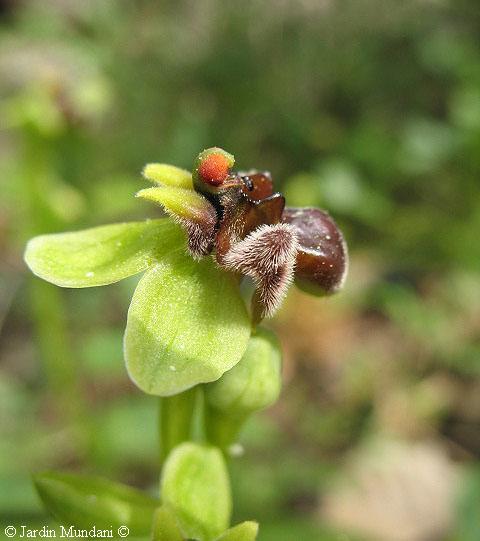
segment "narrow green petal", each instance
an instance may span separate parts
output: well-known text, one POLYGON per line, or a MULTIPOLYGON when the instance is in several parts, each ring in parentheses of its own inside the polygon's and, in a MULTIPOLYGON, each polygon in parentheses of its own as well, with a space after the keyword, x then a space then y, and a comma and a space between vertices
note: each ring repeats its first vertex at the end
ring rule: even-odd
POLYGON ((147 179, 157 184, 193 190, 192 176, 190 172, 172 165, 157 163, 146 164, 143 170, 143 176, 147 179))
POLYGON ((173 250, 185 245, 185 238, 180 228, 169 219, 159 219, 102 226, 80 231, 40 236, 32 239, 28 242, 25 253, 25 261, 34 274, 47 281, 62 287, 80 288, 110 284, 142 271, 153 265, 162 257, 173 250))
POLYGON ((146 188, 137 193, 136 196, 163 206, 168 212, 180 217, 198 222, 203 222, 206 220, 211 220, 212 213, 215 213, 214 208, 208 200, 194 191, 175 187, 166 186, 160 187, 146 188))
POLYGON ((164 396, 176 394, 197 384, 216 380, 239 361, 245 351, 250 333, 250 321, 236 281, 231 275, 217 268, 210 257, 197 262, 183 252, 176 252, 169 255, 158 265, 149 270, 141 279, 134 294, 128 315, 124 346, 127 368, 131 378, 146 393, 164 396))
POLYGON ((185 537, 202 541, 212 541, 228 528, 230 520, 231 508, 231 497, 230 486, 227 469, 222 453, 217 448, 189 442, 177 447, 169 456, 162 472, 161 487, 161 501, 174 512, 182 532, 185 537))

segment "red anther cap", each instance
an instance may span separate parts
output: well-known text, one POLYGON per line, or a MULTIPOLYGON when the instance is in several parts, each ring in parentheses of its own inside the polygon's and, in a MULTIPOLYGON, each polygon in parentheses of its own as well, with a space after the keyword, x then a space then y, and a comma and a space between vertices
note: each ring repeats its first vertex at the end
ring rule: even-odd
POLYGON ((229 161, 226 156, 219 153, 212 153, 204 158, 201 163, 198 171, 200 176, 203 181, 214 186, 219 186, 225 181, 229 173, 229 161))

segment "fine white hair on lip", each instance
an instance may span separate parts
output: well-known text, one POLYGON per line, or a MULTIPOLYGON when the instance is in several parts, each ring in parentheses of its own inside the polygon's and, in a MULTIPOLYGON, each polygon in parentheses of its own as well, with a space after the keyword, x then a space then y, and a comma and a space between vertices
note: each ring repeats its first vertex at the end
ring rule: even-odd
POLYGON ((206 213, 197 221, 182 217, 166 209, 165 209, 175 222, 182 226, 187 233, 188 241, 188 248, 191 255, 194 259, 198 260, 210 253, 213 246, 215 235, 216 215, 212 206, 213 213, 206 213))
POLYGON ((299 244, 294 226, 283 223, 272 225, 261 225, 244 239, 232 246, 230 250, 225 256, 223 264, 227 268, 249 276, 254 280, 259 298, 264 307, 264 316, 271 316, 280 305, 294 277, 295 262, 299 244))
POLYGON ((295 228, 289 224, 282 223, 273 225, 261 225, 241 241, 233 245, 225 257, 225 266, 234 270, 253 276, 260 274, 275 273, 279 267, 295 257, 298 249, 298 240, 295 232, 295 228))
POLYGON ((264 307, 262 315, 264 317, 271 317, 280 306, 294 278, 294 266, 295 262, 294 261, 290 264, 286 264, 280 267, 277 272, 264 276, 263 279, 255 279, 256 284, 260 300, 264 307))
POLYGON ((194 259, 199 259, 203 256, 208 255, 213 245, 214 239, 214 225, 207 224, 203 225, 199 223, 184 219, 180 219, 188 234, 188 247, 191 254, 194 259))

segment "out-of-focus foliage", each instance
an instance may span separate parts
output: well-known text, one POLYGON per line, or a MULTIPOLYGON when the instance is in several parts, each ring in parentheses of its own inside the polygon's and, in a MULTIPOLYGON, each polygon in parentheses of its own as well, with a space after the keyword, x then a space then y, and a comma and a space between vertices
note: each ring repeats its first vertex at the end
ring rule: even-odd
POLYGON ((270 169, 290 205, 317 205, 328 209, 345 231, 351 253, 351 271, 344 293, 330 299, 314 299, 293 291, 274 325, 281 334, 285 355, 283 395, 275 407, 248 423, 242 438, 247 454, 231 463, 235 523, 253 518, 260 522, 259 541, 302 539, 338 540, 340 535, 371 541, 381 531, 381 541, 425 541, 432 514, 447 507, 433 534, 438 541, 474 541, 478 535, 480 431, 480 76, 480 9, 477 0, 251 0, 236 3, 217 0, 177 1, 7 0, 0 2, 0 241, 2 252, 0 267, 0 522, 42 525, 46 520, 30 485, 30 471, 63 467, 102 474, 154 491, 158 476, 155 400, 136 391, 125 375, 120 339, 135 278, 107 289, 56 291, 28 276, 21 258, 24 241, 31 235, 159 215, 132 195, 145 185, 139 173, 146 162, 166 162, 190 169, 189 160, 203 148, 217 145, 233 150, 240 168, 270 169), (384 501, 387 519, 375 528, 374 498, 384 501), (414 463, 420 503, 398 487, 411 487, 414 463), (374 468, 381 449, 396 449, 393 460, 374 468), (348 487, 349 498, 340 511, 333 505, 348 487))

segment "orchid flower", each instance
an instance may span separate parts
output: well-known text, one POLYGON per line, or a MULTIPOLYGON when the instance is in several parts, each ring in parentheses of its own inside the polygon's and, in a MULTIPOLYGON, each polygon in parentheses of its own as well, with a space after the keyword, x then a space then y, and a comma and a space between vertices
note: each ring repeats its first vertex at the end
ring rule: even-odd
POLYGON ((252 330, 263 318, 272 316, 280 306, 292 281, 308 292, 318 295, 331 294, 341 288, 347 272, 348 260, 346 244, 338 227, 326 212, 315 208, 286 208, 284 196, 274 190, 271 173, 258 171, 234 172, 234 156, 215 146, 201 152, 195 160, 192 173, 171 165, 153 163, 144 167, 143 176, 156 185, 140 191, 136 196, 160 205, 169 216, 161 219, 102 226, 77 232, 34 237, 27 245, 25 260, 35 275, 59 286, 77 288, 110 284, 143 271, 129 308, 124 344, 127 369, 134 382, 145 392, 162 396, 177 394, 197 384, 215 381, 239 362, 246 349, 252 330), (249 314, 238 286, 246 276, 252 280, 255 288, 249 314))

